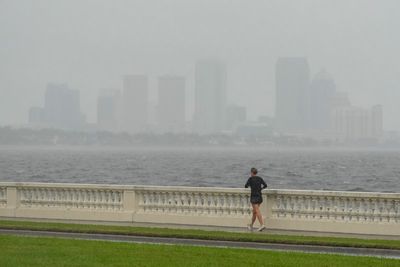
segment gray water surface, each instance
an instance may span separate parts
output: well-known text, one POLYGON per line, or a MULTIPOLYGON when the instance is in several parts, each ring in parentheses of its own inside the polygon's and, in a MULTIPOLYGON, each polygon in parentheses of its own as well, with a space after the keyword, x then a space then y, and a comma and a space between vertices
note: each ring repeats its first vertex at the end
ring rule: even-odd
POLYGON ((258 149, 220 148, 216 149, 200 148, 141 149, 101 148, 20 148, 0 148, 0 181, 35 182, 91 183, 149 185, 209 186, 214 187, 242 187, 247 179, 250 167, 255 166, 260 170, 260 176, 264 177, 270 188, 307 189, 358 191, 400 192, 400 151, 361 150, 357 151, 330 150, 312 150, 258 149))

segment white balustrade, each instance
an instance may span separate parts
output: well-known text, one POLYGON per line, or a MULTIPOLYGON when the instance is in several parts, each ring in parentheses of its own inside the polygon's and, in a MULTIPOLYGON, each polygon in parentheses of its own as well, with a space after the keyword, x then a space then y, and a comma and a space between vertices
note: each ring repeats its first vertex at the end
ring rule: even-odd
MULTIPOLYGON (((184 187, 93 185, 66 184, 22 183, 0 183, 0 217, 31 218, 123 222, 140 222, 243 227, 248 223, 251 217, 251 208, 248 189, 184 187)), ((400 194, 294 190, 266 190, 263 194, 264 202, 261 206, 261 210, 266 220, 267 228, 275 229, 331 232, 377 234, 400 235, 400 194)))
POLYGON ((387 194, 383 194, 379 196, 372 196, 348 193, 339 191, 337 196, 328 195, 321 190, 317 195, 314 190, 312 195, 307 195, 307 192, 303 191, 296 192, 294 191, 273 194, 269 197, 273 203, 271 218, 288 219, 294 219, 308 221, 354 222, 365 223, 400 223, 400 197, 396 194, 391 196, 387 194))
POLYGON ((123 190, 107 190, 92 188, 94 189, 64 188, 55 188, 47 187, 43 188, 39 187, 19 187, 18 189, 20 196, 20 206, 23 208, 51 208, 66 209, 89 210, 103 210, 118 211, 122 210, 122 198, 123 190))
POLYGON ((314 231, 356 233, 393 235, 400 235, 400 194, 396 193, 341 192, 329 191, 284 190, 269 190, 267 194, 267 221, 270 228, 314 231))
POLYGON ((137 196, 139 200, 138 209, 138 213, 159 214, 175 214, 195 216, 211 216, 247 218, 251 213, 251 209, 248 200, 248 193, 224 192, 210 192, 210 188, 206 191, 199 188, 195 191, 190 191, 170 190, 172 191, 150 189, 137 191, 137 196))

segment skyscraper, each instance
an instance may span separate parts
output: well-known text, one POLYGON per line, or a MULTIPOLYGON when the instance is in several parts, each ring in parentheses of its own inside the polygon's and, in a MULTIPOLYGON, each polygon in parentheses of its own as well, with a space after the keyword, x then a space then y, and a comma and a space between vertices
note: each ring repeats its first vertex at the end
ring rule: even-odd
POLYGON ((44 120, 47 126, 64 129, 81 129, 83 125, 85 120, 83 115, 80 110, 80 98, 79 91, 69 89, 68 84, 64 84, 48 83, 45 95, 44 116, 44 120))
POLYGON ((352 141, 356 141, 369 139, 369 140, 373 139, 377 140, 381 137, 383 133, 382 126, 382 114, 383 114, 381 105, 377 105, 370 108, 363 108, 351 106, 344 106, 335 108, 332 112, 332 129, 336 135, 339 140, 352 141))
POLYGON ((333 106, 333 102, 336 92, 336 87, 335 83, 333 79, 325 70, 322 70, 316 74, 310 86, 309 99, 310 109, 309 124, 310 128, 317 129, 325 130, 330 127, 330 123, 331 111, 333 106))
POLYGON ((31 107, 29 110, 29 114, 28 121, 31 126, 44 126, 45 121, 45 117, 44 108, 40 107, 31 107))
POLYGON ((212 133, 222 131, 225 121, 226 99, 226 83, 227 77, 226 66, 221 62, 214 60, 205 60, 196 62, 195 71, 195 105, 194 122, 195 130, 200 133, 212 133))
POLYGON ((100 130, 112 131, 116 131, 118 130, 117 125, 117 95, 114 93, 106 93, 108 94, 103 94, 99 96, 98 95, 97 104, 97 125, 100 130))
POLYGON ((383 136, 383 106, 381 105, 376 105, 371 108, 371 135, 379 138, 383 136))
POLYGON ((185 78, 180 76, 162 76, 158 78, 158 112, 157 119, 159 128, 164 132, 178 132, 183 130, 185 125, 185 78))
POLYGON ((237 126, 246 122, 247 118, 247 112, 246 107, 235 105, 228 105, 226 111, 226 126, 228 130, 236 130, 237 126))
POLYGON ((306 128, 308 123, 308 116, 309 112, 308 107, 309 75, 309 66, 306 58, 279 58, 276 64, 276 122, 279 130, 297 130, 306 128))
POLYGON ((343 107, 350 107, 351 105, 351 103, 347 93, 345 92, 343 92, 337 91, 332 98, 331 105, 333 109, 343 107))
POLYGON ((146 75, 126 75, 123 79, 123 103, 122 122, 121 129, 130 133, 145 132, 148 120, 148 79, 146 75))

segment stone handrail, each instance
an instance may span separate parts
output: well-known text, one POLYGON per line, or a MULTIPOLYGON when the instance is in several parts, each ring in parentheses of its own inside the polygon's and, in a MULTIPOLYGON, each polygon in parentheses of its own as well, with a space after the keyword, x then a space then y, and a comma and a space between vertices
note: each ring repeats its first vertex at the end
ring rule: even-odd
MULTIPOLYGON (((248 200, 249 196, 249 189, 160 186, 142 186, 30 183, 0 183, 0 217, 15 218, 34 218, 66 220, 77 220, 123 222, 139 222, 244 227, 249 222, 251 215, 251 208, 248 200)), ((331 232, 371 234, 400 235, 400 194, 394 193, 378 193, 300 190, 265 190, 263 194, 264 202, 261 207, 266 220, 267 228, 274 229, 331 232)))

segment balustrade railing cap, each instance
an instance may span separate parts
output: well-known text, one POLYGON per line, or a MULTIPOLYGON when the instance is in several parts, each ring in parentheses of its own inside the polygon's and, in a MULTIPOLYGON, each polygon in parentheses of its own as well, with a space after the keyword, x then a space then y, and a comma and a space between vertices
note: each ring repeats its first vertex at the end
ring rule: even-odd
POLYGON ((277 195, 287 195, 310 196, 316 196, 339 197, 352 197, 375 198, 400 198, 400 193, 392 193, 370 192, 365 192, 343 191, 337 191, 315 190, 304 190, 282 189, 268 189, 264 191, 268 194, 277 195))
POLYGON ((63 188, 96 189, 128 189, 130 186, 133 190, 133 186, 112 185, 110 184, 87 184, 65 183, 41 183, 21 182, 0 182, 0 187, 3 186, 7 187, 28 188, 63 188))
POLYGON ((145 185, 138 185, 133 187, 135 188, 133 189, 140 190, 146 190, 167 191, 178 191, 199 192, 212 192, 243 193, 248 193, 251 191, 250 190, 243 188, 234 188, 212 187, 198 187, 176 186, 157 186, 149 185, 151 186, 145 185))
MULTIPOLYGON (((250 189, 240 188, 207 187, 168 186, 142 185, 124 185, 102 184, 88 184, 66 183, 43 183, 21 182, 0 182, 0 187, 34 188, 52 188, 79 189, 122 190, 136 190, 164 192, 178 191, 185 192, 191 192, 195 193, 199 192, 222 193, 249 193, 250 189)), ((273 195, 304 196, 344 197, 367 198, 383 198, 400 199, 400 193, 390 193, 368 192, 333 191, 315 190, 304 190, 282 189, 265 189, 262 194, 273 195)))
POLYGON ((92 189, 103 189, 126 190, 149 190, 164 191, 168 192, 171 191, 206 192, 218 192, 247 193, 250 191, 248 189, 240 188, 233 188, 211 187, 197 187, 175 186, 165 186, 143 185, 123 185, 101 184, 88 184, 66 183, 42 183, 20 182, 0 182, 0 187, 15 187, 19 188, 23 187, 42 188, 69 188, 92 189))

